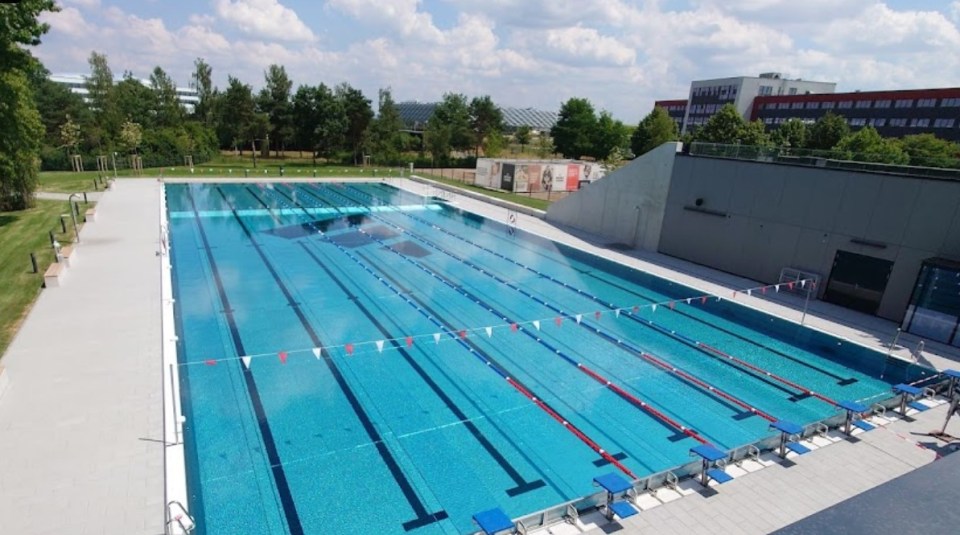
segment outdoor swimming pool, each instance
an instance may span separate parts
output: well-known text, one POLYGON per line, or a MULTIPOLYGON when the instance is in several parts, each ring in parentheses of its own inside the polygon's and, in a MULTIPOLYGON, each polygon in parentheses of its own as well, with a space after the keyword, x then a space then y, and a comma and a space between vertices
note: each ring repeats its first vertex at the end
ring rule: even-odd
POLYGON ((514 517, 595 492, 591 478, 611 471, 636 478, 690 462, 689 448, 705 442, 727 451, 769 437, 772 418, 807 424, 837 415, 835 400, 877 401, 890 397, 890 384, 918 379, 930 370, 892 360, 865 348, 623 266, 381 183, 224 184, 167 184, 167 196, 191 510, 203 533, 460 533, 472 531, 471 514, 498 506, 514 517))

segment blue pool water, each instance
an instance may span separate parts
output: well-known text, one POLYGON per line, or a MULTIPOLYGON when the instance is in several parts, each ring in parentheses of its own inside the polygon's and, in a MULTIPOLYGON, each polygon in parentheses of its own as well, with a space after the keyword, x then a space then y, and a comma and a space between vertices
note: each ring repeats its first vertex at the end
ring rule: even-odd
POLYGON ((515 517, 594 492, 592 478, 611 471, 639 477, 687 463, 690 448, 704 442, 729 450, 769 437, 769 418, 807 424, 839 414, 829 400, 877 401, 889 397, 890 384, 922 378, 929 370, 884 359, 883 355, 725 300, 684 300, 702 293, 380 183, 352 184, 178 184, 166 186, 171 241, 191 508, 204 534, 271 533, 460 533, 472 531, 471 514, 498 506, 515 517), (675 299, 675 308, 643 306, 675 299))

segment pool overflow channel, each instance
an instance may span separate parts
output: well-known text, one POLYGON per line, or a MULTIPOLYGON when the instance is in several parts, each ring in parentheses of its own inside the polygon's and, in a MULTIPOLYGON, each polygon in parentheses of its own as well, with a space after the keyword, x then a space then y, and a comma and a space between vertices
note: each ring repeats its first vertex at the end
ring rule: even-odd
MULTIPOLYGON (((303 225, 316 231, 316 236, 333 245, 364 270, 449 335, 527 398, 601 456, 604 462, 614 465, 633 480, 638 478, 620 462, 625 456, 610 453, 572 424, 528 387, 510 375, 506 369, 423 302, 417 299, 388 273, 371 268, 372 261, 361 253, 354 254, 324 234, 316 221, 303 225)), ((803 432, 803 428, 776 418, 587 321, 572 315, 429 240, 411 231, 406 230, 369 211, 368 215, 408 236, 521 293, 609 342, 625 348, 649 364, 665 370, 690 384, 767 420, 777 429, 803 432)), ((662 423, 708 447, 711 443, 695 430, 672 419, 539 337, 533 330, 519 326, 507 314, 400 251, 385 247, 407 262, 496 315, 564 360, 662 423)), ((467 427, 476 439, 517 485, 507 491, 509 496, 544 486, 543 480, 528 481, 502 456, 483 434, 415 361, 368 308, 356 301, 361 311, 401 355, 427 385, 467 427)), ((446 511, 428 513, 359 402, 338 370, 333 358, 323 350, 323 359, 367 431, 416 514, 416 518, 403 525, 408 530, 446 518, 446 511)), ((630 319, 650 327, 763 378, 772 379, 800 392, 800 397, 813 397, 839 408, 849 406, 850 402, 839 402, 675 331, 632 315, 625 309, 624 314, 630 319)), ((245 366, 244 375, 277 484, 290 533, 303 533, 285 480, 276 450, 253 377, 245 366)), ((292 307, 317 348, 325 347, 250 231, 221 189, 216 189, 292 307)), ((238 357, 245 354, 205 231, 192 196, 187 190, 238 357)), ((533 272, 540 276, 620 313, 621 309, 594 296, 458 235, 431 225, 438 230, 533 272)), ((350 291, 310 248, 306 242, 299 242, 301 247, 338 287, 348 295, 350 291)), ((311 214, 296 198, 296 188, 291 195, 270 187, 284 199, 273 196, 278 203, 289 202, 310 218, 311 214)), ((314 193, 309 185, 304 192, 346 216, 353 215, 341 211, 339 206, 314 193)), ((274 221, 280 224, 280 217, 256 192, 248 188, 249 193, 268 210, 274 221)), ((338 196, 357 206, 369 207, 343 193, 327 188, 321 192, 338 196)), ((370 194, 351 187, 351 193, 368 196, 375 205, 390 204, 370 194)), ((361 228, 359 232, 373 242, 386 246, 383 240, 361 228)), ((431 224, 411 214, 401 211, 403 215, 431 224)), ((841 387, 846 379, 836 376, 841 387)))

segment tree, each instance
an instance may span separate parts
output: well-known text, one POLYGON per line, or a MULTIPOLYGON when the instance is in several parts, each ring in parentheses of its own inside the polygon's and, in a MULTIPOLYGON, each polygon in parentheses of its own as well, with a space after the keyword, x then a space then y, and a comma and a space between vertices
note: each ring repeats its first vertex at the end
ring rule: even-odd
POLYGON ((222 96, 218 101, 217 112, 217 131, 221 146, 229 146, 240 149, 241 153, 244 142, 251 139, 250 134, 253 130, 256 113, 252 90, 250 86, 231 76, 228 76, 228 84, 222 96))
POLYGON ((120 145, 129 153, 136 153, 142 142, 143 137, 141 124, 127 120, 121 125, 120 138, 120 145))
POLYGON ((314 100, 316 108, 317 123, 314 128, 314 136, 315 144, 313 148, 316 155, 329 158, 335 154, 343 145, 348 127, 348 118, 341 100, 337 98, 332 90, 322 83, 316 88, 314 100))
POLYGON ((751 122, 745 122, 738 137, 740 143, 744 145, 763 147, 771 145, 770 138, 762 121, 756 120, 751 122))
POLYGON ((474 134, 475 156, 479 158, 481 148, 485 146, 486 141, 488 137, 494 134, 499 134, 503 129, 503 115, 501 110, 494 103, 489 95, 486 95, 472 99, 469 106, 470 124, 474 134))
POLYGON ((843 157, 850 160, 894 164, 904 164, 909 161, 909 157, 900 146, 897 140, 889 138, 884 138, 871 126, 867 126, 841 140, 836 146, 836 150, 841 151, 843 157))
POLYGON ((793 118, 784 122, 775 130, 771 134, 771 140, 774 145, 783 147, 802 148, 806 146, 807 142, 807 127, 805 123, 798 119, 793 118))
POLYGON ((92 134, 99 144, 109 144, 118 130, 121 117, 117 112, 114 90, 114 79, 112 71, 109 66, 107 56, 93 51, 88 60, 91 70, 91 75, 86 79, 87 98, 93 114, 93 123, 92 134))
POLYGON ((631 137, 630 146, 635 155, 639 156, 667 142, 677 140, 679 135, 676 123, 663 107, 655 106, 653 110, 641 120, 631 137))
POLYGON ((400 154, 406 144, 402 133, 403 123, 395 104, 390 88, 379 90, 378 97, 378 115, 369 125, 366 140, 367 149, 371 152, 376 161, 384 164, 396 163, 400 161, 400 154))
POLYGON ((30 84, 28 74, 36 69, 34 60, 22 46, 37 46, 40 42, 40 37, 49 29, 49 25, 39 22, 40 15, 45 12, 54 12, 59 10, 52 0, 23 0, 17 3, 0 5, 0 210, 16 210, 26 208, 33 204, 33 196, 38 180, 38 166, 41 144, 45 133, 30 84))
POLYGON ((49 71, 39 66, 31 72, 29 83, 33 89, 37 107, 46 133, 46 144, 53 146, 61 146, 60 128, 69 118, 82 128, 89 125, 91 121, 90 110, 80 95, 72 92, 64 85, 52 82, 49 78, 49 71))
POLYGON ((457 93, 445 93, 442 98, 441 102, 437 104, 427 124, 428 130, 431 124, 442 125, 449 130, 449 140, 450 146, 453 150, 466 151, 475 147, 475 136, 471 126, 471 110, 465 95, 457 93))
POLYGON ((955 167, 960 166, 960 147, 957 143, 938 138, 934 135, 929 133, 904 136, 900 141, 900 145, 909 158, 909 164, 915 166, 942 167, 955 167))
POLYGON ((59 130, 59 136, 61 145, 67 149, 67 154, 70 155, 76 153, 81 140, 81 130, 79 125, 73 121, 71 117, 68 114, 64 123, 59 130))
MULTIPOLYGON (((123 79, 114 85, 111 94, 111 99, 115 114, 121 119, 126 120, 138 119, 151 128, 157 125, 159 120, 157 93, 149 87, 146 86, 130 72, 126 72, 123 79)), ((117 136, 119 133, 122 123, 118 125, 117 136)))
POLYGON ((426 150, 430 152, 434 162, 444 166, 448 163, 451 146, 451 126, 436 119, 433 115, 427 122, 423 135, 423 139, 426 150))
POLYGON ((613 119, 612 115, 606 111, 602 111, 591 134, 591 147, 589 155, 598 160, 606 160, 615 149, 619 155, 629 142, 629 135, 625 126, 621 121, 613 119))
POLYGON ((702 126, 693 132, 693 140, 700 142, 726 144, 742 143, 741 137, 746 126, 746 122, 733 104, 726 104, 702 126))
POLYGON ((265 72, 265 86, 261 91, 258 98, 259 110, 267 115, 269 119, 269 135, 278 151, 285 148, 285 141, 294 135, 293 119, 291 112, 291 92, 292 84, 283 66, 271 64, 265 72))
POLYGON ((293 117, 293 138, 302 155, 303 148, 309 149, 312 153, 315 146, 315 127, 319 119, 316 115, 315 88, 307 85, 300 85, 293 96, 291 108, 293 117))
POLYGON ((526 125, 523 125, 518 128, 514 134, 514 141, 521 145, 521 152, 525 151, 525 146, 530 143, 532 134, 532 130, 530 126, 526 125))
POLYGON ((194 116, 207 125, 211 124, 212 118, 213 101, 215 94, 212 83, 212 67, 202 58, 197 58, 194 63, 194 67, 193 82, 199 98, 199 102, 194 107, 194 116))
POLYGON ((568 158, 578 158, 592 153, 594 147, 592 135, 598 122, 592 104, 585 98, 571 98, 562 105, 560 109, 558 119, 550 132, 556 151, 568 158))
POLYGON ((161 67, 157 66, 151 73, 150 80, 154 103, 154 118, 156 126, 163 127, 178 127, 182 125, 183 119, 183 109, 177 96, 176 85, 173 81, 161 67))
POLYGON ((846 120, 841 116, 837 115, 829 111, 817 120, 807 131, 807 137, 806 148, 817 150, 832 150, 843 139, 849 134, 849 127, 846 120))
POLYGON ((374 114, 371 105, 371 101, 365 97, 361 91, 352 87, 346 83, 342 83, 335 88, 335 94, 342 107, 346 117, 347 125, 344 142, 352 154, 354 164, 359 163, 359 159, 362 154, 362 145, 365 132, 373 118, 374 114))

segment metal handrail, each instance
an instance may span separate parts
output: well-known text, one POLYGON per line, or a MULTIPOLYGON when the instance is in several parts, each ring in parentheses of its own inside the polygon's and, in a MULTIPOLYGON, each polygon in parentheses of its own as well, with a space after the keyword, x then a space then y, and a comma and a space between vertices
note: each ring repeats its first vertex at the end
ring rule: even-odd
POLYGON ((167 535, 172 535, 169 528, 175 522, 181 529, 182 533, 186 534, 191 533, 194 529, 196 524, 194 518, 189 513, 183 504, 179 501, 175 500, 171 500, 167 505, 168 519, 165 528, 167 535), (181 513, 177 515, 172 515, 171 506, 175 505, 180 509, 181 513), (184 518, 189 519, 191 524, 188 528, 183 522, 184 518))

